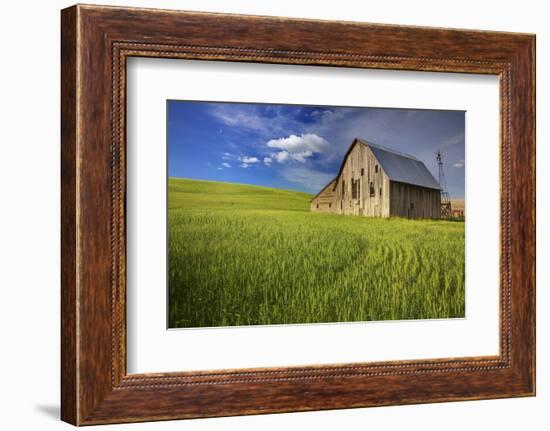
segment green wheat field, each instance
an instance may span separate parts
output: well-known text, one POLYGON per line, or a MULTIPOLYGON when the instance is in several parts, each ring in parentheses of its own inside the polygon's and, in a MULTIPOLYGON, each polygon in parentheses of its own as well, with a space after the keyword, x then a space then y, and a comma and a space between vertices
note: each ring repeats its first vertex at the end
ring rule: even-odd
POLYGON ((168 197, 168 254, 169 328, 369 321, 465 317, 465 251, 463 222, 396 219, 378 219, 309 212, 309 200, 312 196, 304 193, 247 185, 170 178, 168 197))

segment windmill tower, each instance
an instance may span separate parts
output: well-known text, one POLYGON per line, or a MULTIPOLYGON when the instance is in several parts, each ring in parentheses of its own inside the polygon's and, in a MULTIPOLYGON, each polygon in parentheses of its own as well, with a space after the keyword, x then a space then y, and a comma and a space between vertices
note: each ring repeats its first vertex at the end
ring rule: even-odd
POLYGON ((443 168, 443 158, 442 154, 439 149, 436 153, 436 159, 438 166, 438 181, 441 188, 441 218, 451 218, 452 212, 451 204, 449 196, 447 189, 446 181, 443 168))

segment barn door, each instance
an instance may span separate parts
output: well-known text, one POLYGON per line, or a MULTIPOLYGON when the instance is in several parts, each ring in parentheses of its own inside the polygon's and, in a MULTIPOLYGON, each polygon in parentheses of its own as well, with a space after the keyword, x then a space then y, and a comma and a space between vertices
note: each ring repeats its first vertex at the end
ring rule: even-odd
POLYGON ((414 204, 415 203, 411 202, 409 207, 408 210, 408 219, 415 218, 414 208, 414 204))

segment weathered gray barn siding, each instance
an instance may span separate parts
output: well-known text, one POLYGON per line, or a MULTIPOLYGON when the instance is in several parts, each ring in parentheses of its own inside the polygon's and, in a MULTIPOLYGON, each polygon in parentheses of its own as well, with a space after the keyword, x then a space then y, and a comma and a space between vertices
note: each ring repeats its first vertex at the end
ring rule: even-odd
POLYGON ((390 217, 389 198, 389 179, 368 147, 358 143, 349 150, 335 187, 336 197, 336 210, 337 214, 361 215, 369 217, 390 217), (353 182, 359 185, 354 198, 353 194, 353 182))
POLYGON ((336 212, 335 198, 336 194, 333 188, 335 179, 328 184, 311 200, 310 207, 311 211, 322 212, 336 212))
POLYGON ((439 190, 431 189, 403 183, 391 181, 390 186, 390 217, 421 218, 440 218, 441 204, 441 195, 439 190))

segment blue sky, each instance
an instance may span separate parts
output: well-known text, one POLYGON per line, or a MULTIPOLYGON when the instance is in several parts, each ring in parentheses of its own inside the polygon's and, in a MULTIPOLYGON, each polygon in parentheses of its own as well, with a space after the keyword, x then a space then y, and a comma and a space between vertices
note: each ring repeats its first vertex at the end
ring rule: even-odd
POLYGON ((179 101, 168 102, 168 172, 171 177, 188 178, 251 184, 316 193, 336 175, 344 154, 355 137, 413 155, 423 161, 437 180, 437 167, 434 154, 439 148, 443 152, 448 190, 452 198, 464 198, 465 116, 464 111, 451 111, 288 105, 179 101))

